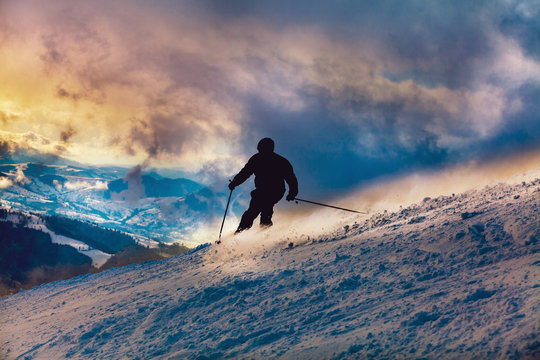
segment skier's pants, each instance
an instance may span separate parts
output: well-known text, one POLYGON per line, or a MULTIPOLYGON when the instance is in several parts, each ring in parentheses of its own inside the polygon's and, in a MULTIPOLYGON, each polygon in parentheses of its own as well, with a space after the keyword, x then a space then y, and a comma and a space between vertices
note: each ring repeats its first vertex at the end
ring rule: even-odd
POLYGON ((272 225, 271 219, 273 214, 273 206, 284 196, 284 191, 279 193, 269 193, 256 189, 251 192, 251 200, 248 208, 243 215, 237 230, 242 230, 250 228, 253 224, 253 222, 258 215, 261 214, 260 221, 260 225, 272 225))

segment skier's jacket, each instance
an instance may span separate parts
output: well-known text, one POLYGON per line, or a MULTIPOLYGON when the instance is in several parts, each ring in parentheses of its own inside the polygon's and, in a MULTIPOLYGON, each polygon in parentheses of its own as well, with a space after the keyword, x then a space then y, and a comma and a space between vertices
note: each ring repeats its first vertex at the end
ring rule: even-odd
POLYGON ((284 181, 288 183, 289 189, 289 193, 288 197, 294 198, 298 193, 298 183, 291 164, 287 159, 273 152, 268 153, 258 153, 251 157, 244 167, 232 180, 231 185, 235 187, 241 184, 253 174, 255 175, 255 187, 262 192, 275 195, 279 197, 283 196, 285 189, 284 181))

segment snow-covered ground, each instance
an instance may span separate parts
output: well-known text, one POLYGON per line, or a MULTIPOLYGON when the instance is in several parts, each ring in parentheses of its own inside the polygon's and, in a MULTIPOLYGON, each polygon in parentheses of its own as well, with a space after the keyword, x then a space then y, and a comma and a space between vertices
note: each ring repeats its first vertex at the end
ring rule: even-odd
POLYGON ((328 227, 324 231, 311 232, 299 226, 296 231, 285 233, 279 226, 264 231, 253 229, 236 237, 225 237, 222 244, 203 247, 193 252, 164 260, 133 265, 43 285, 0 300, 0 355, 10 359, 124 359, 305 358, 463 359, 507 359, 540 359, 540 179, 537 170, 535 176, 453 195, 430 198, 392 212, 379 212, 370 216, 342 218, 337 228, 328 228, 329 212, 314 212, 311 217, 328 227))

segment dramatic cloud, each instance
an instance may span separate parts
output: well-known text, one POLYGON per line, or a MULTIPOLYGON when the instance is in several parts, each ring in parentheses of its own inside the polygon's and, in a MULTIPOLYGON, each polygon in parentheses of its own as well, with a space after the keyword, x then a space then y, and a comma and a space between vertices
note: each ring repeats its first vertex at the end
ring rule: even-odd
POLYGON ((0 159, 4 157, 8 154, 10 150, 10 146, 8 142, 0 140, 0 159))
POLYGON ((3 189, 9 187, 13 185, 13 183, 10 178, 4 177, 0 177, 0 189, 3 189))
POLYGON ((30 183, 30 181, 26 176, 24 173, 24 170, 26 170, 27 166, 26 164, 19 164, 21 165, 17 165, 16 170, 15 179, 14 177, 14 182, 20 185, 25 185, 30 183))
POLYGON ((144 197, 145 195, 145 190, 144 186, 142 182, 142 165, 137 165, 129 171, 123 179, 124 183, 127 183, 127 189, 122 191, 118 193, 112 193, 111 195, 113 199, 131 202, 134 202, 144 197))
POLYGON ((10 114, 3 111, 0 111, 0 121, 3 125, 7 125, 9 121, 10 122, 14 120, 17 120, 18 116, 14 114, 10 114))
POLYGON ((135 0, 82 2, 3 1, 0 7, 0 77, 5 84, 0 91, 0 120, 10 133, 35 133, 50 139, 61 137, 55 152, 82 161, 181 167, 210 183, 232 176, 254 151, 259 138, 271 135, 276 141, 276 151, 289 158, 299 174, 302 192, 327 191, 353 186, 373 178, 426 167, 438 167, 509 152, 516 153, 540 147, 540 121, 537 100, 540 96, 540 68, 537 36, 540 25, 540 7, 531 1, 453 2, 412 1, 402 4, 386 2, 260 1, 140 2, 135 0))
MULTIPOLYGON (((67 150, 65 145, 67 145, 65 141, 54 141, 42 135, 31 132, 19 133, 13 133, 2 131, 0 129, 0 159, 21 152, 28 154, 38 155, 46 162, 47 157, 51 162, 59 155, 67 150)), ((70 137, 69 133, 64 134, 60 137, 70 137)))
MULTIPOLYGON (((80 180, 78 181, 69 181, 65 182, 63 186, 67 190, 92 189, 99 190, 106 190, 108 189, 107 184, 105 181, 86 181, 80 180)), ((57 185, 56 182, 55 185, 57 185)))
POLYGON ((76 134, 76 131, 70 125, 68 128, 60 133, 60 138, 62 142, 68 142, 71 137, 76 134))

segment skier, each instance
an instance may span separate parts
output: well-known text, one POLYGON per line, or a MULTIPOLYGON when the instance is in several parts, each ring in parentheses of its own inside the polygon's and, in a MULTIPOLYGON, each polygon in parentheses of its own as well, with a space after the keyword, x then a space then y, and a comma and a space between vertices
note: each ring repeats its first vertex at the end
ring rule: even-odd
POLYGON ((235 233, 238 233, 251 227, 256 217, 260 214, 260 225, 266 227, 272 225, 273 206, 282 198, 285 192, 285 186, 284 182, 287 182, 289 190, 286 200, 293 201, 298 193, 298 183, 292 167, 288 160, 274 152, 274 141, 269 138, 264 138, 258 142, 257 148, 258 153, 252 156, 244 167, 233 179, 228 186, 231 191, 237 186, 241 184, 253 174, 255 174, 255 189, 251 193, 251 200, 248 208, 243 215, 239 225, 235 233))

